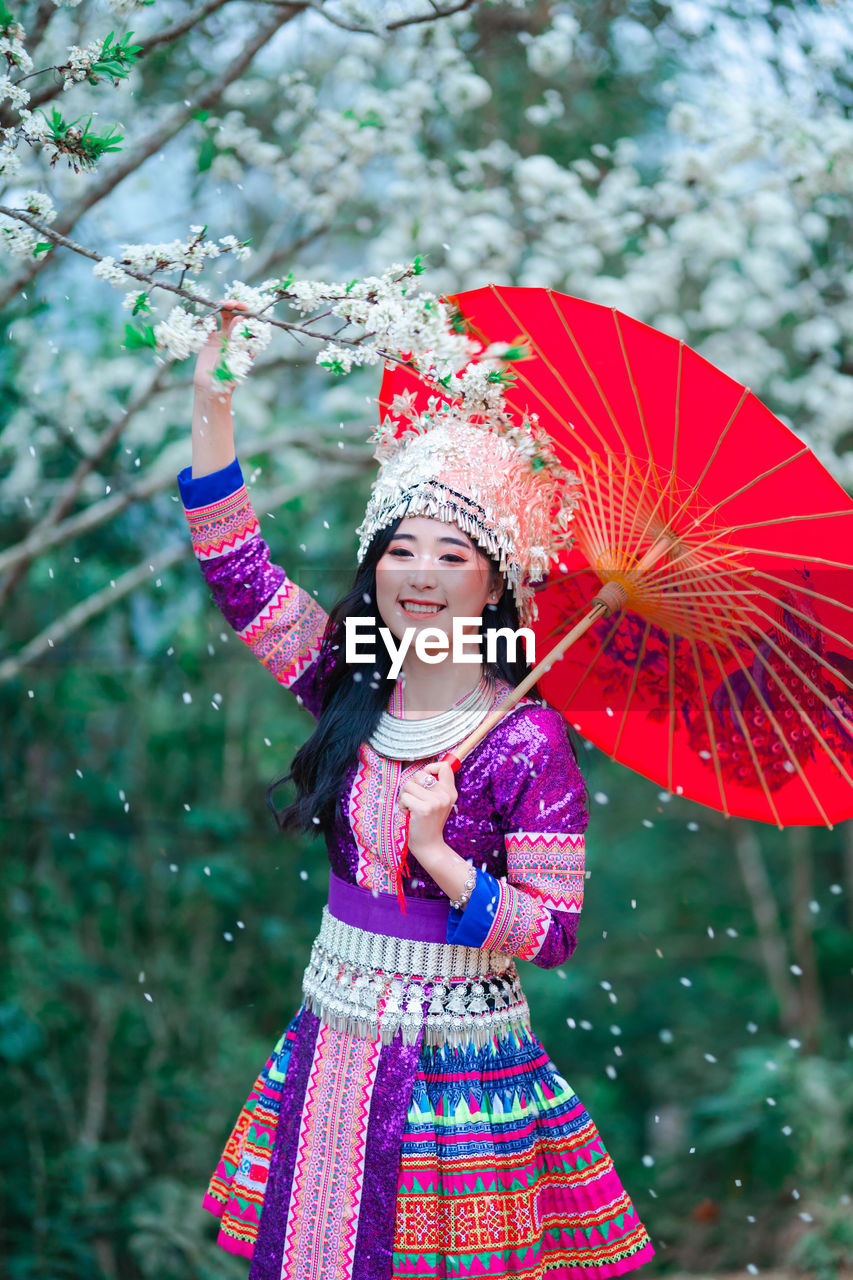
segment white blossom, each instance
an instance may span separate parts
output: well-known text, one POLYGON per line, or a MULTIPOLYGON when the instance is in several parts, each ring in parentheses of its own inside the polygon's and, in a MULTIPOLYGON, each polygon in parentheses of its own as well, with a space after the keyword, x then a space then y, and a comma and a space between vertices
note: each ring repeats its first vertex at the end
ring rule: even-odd
POLYGON ((30 98, 28 91, 22 87, 14 83, 8 75, 2 75, 0 79, 0 103, 8 101, 15 110, 25 107, 30 98))
POLYGON ((555 14, 551 26, 540 35, 526 39, 526 57, 531 70, 542 77, 552 77, 565 68, 573 58, 575 41, 580 31, 579 23, 571 13, 563 11, 555 14))
POLYGON ((94 40, 89 42, 85 48, 75 45, 68 48, 66 65, 67 69, 63 82, 63 90, 69 90, 75 83, 85 80, 91 68, 101 57, 103 46, 103 40, 94 40))
POLYGON ((147 295, 146 290, 132 290, 126 293, 122 301, 122 309, 133 311, 141 300, 145 299, 147 295))
POLYGON ((111 284, 115 287, 123 287, 129 282, 130 278, 117 264, 114 258, 107 256, 93 266, 93 275, 97 278, 111 284))
POLYGON ((199 351, 204 344, 208 336, 216 327, 216 319, 212 316, 195 316, 179 305, 172 308, 167 318, 154 326, 154 334, 157 345, 172 360, 182 360, 199 351))
POLYGON ((0 64, 13 64, 24 74, 31 72, 34 65, 32 59, 24 47, 25 32, 22 26, 16 22, 8 26, 6 35, 0 35, 0 64))

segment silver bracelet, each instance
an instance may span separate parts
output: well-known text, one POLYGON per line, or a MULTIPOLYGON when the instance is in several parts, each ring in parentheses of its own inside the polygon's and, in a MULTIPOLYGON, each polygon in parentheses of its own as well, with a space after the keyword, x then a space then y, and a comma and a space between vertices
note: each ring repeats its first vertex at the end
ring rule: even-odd
POLYGON ((462 910, 469 900, 475 887, 477 874, 474 866, 469 864, 469 870, 464 884, 459 896, 456 900, 450 899, 450 907, 457 910, 462 910))

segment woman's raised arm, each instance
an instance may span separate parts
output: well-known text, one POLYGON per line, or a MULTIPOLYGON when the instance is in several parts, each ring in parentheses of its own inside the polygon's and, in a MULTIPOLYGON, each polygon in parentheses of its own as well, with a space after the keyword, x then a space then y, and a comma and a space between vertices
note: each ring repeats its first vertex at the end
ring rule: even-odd
POLYGON ((216 382, 212 373, 219 359, 223 336, 227 336, 240 304, 235 304, 234 311, 223 313, 223 330, 211 334, 198 356, 194 378, 192 466, 179 472, 178 482, 194 548, 202 573, 226 621, 281 683, 292 690, 314 715, 319 714, 322 695, 319 655, 327 614, 311 596, 291 581, 281 567, 270 562, 269 549, 261 534, 235 453, 231 404, 233 385, 216 382))

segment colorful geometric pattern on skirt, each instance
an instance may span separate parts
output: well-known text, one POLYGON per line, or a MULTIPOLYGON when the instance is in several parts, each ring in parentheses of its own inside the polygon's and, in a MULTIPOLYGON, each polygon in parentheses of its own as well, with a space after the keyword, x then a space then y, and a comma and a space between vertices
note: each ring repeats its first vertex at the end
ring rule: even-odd
POLYGON ((281 1094, 298 1025, 298 1016, 282 1035, 257 1079, 230 1135, 204 1198, 204 1207, 221 1218, 218 1243, 229 1252, 251 1257, 255 1246, 279 1117, 281 1094))
POLYGON ((359 1038, 321 1025, 318 1034, 305 1097, 285 1235, 281 1275, 345 1280, 352 1274, 365 1170, 365 1152, 371 1099, 382 1043, 359 1038))
POLYGON ((428 1277, 510 1277, 514 1280, 564 1280, 617 1275, 643 1264, 653 1253, 649 1238, 618 1178, 598 1132, 575 1094, 558 1073, 534 1036, 516 1032, 484 1049, 424 1049, 403 1137, 392 1276, 412 1280, 428 1277))
MULTIPOLYGON (((587 1280, 622 1275, 653 1257, 653 1248, 592 1121, 533 1035, 516 1031, 482 1049, 420 1049, 403 1135, 397 1182, 392 1264, 388 1275, 398 1280, 457 1277, 461 1280, 587 1280)), ((316 1040, 300 1125, 299 1150, 288 1211, 281 1271, 292 1276, 347 1276, 360 1204, 366 1113, 380 1055, 380 1046, 323 1030, 316 1040), (342 1136, 347 1148, 341 1187, 346 1202, 332 1204, 334 1188, 325 1187, 342 1136)), ((232 1133, 203 1203, 222 1219, 218 1243, 228 1251, 251 1257, 258 1234, 285 1075, 300 1028, 298 1014, 262 1071, 232 1133)))

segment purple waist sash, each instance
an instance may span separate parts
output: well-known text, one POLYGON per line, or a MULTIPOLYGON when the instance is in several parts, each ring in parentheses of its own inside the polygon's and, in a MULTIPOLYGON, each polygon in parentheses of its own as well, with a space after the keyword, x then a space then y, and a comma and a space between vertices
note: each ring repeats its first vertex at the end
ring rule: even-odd
POLYGON ((330 878, 328 906, 331 916, 351 926, 378 934, 414 941, 446 943, 449 902, 442 899, 406 898, 407 913, 403 914, 395 895, 383 893, 374 896, 373 892, 346 882, 332 872, 330 878))

